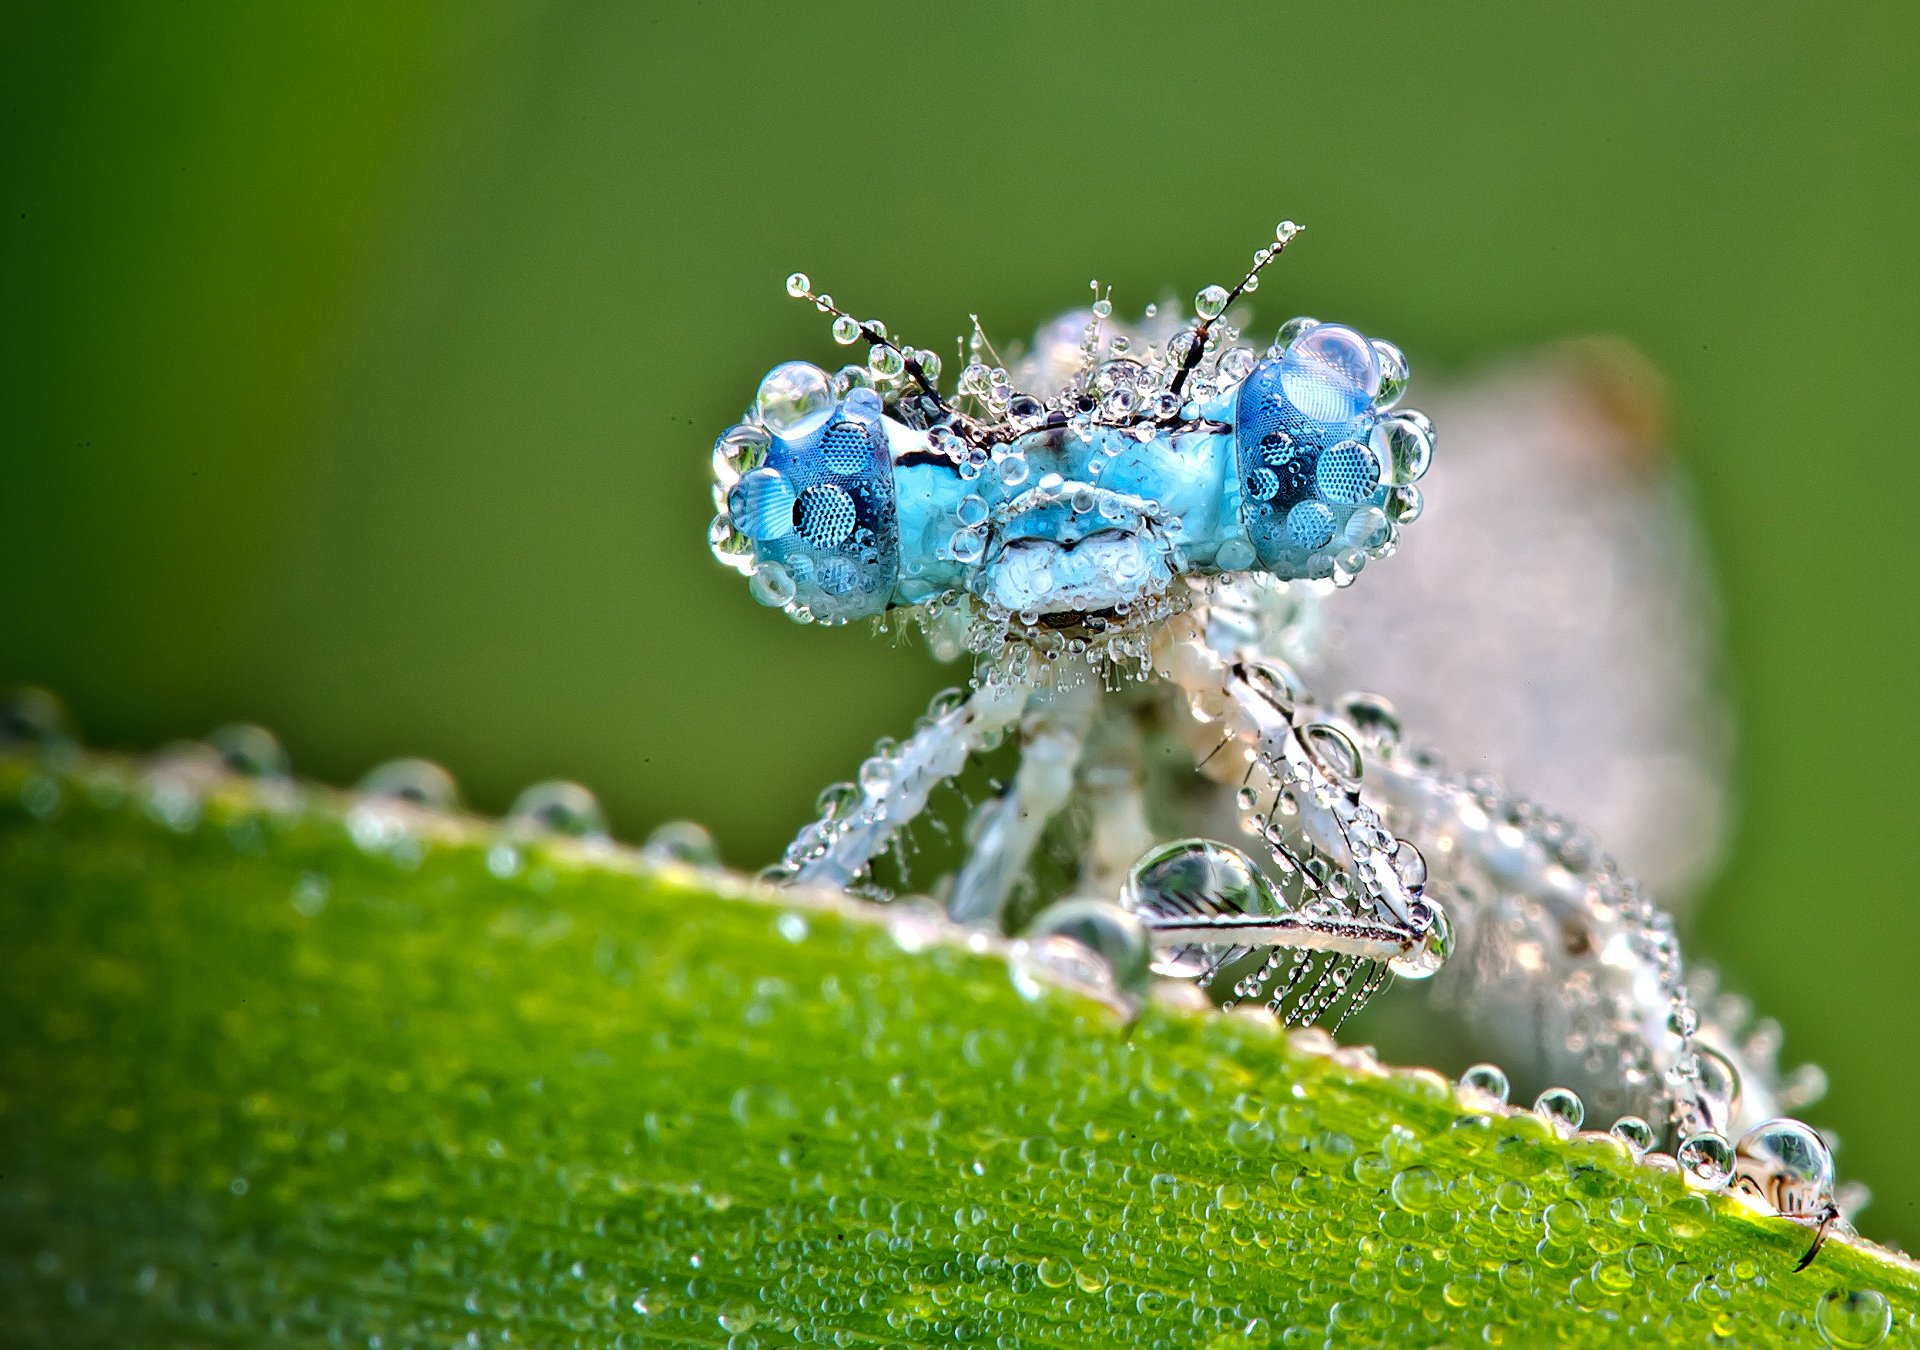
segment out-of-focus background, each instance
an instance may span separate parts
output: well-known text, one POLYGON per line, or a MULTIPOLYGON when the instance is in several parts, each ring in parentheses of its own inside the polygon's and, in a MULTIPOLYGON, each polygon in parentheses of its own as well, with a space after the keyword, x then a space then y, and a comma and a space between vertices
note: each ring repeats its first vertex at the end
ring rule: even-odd
POLYGON ((777 359, 838 357, 819 317, 780 291, 795 266, 846 303, 946 352, 969 312, 1011 337, 1111 281, 1123 309, 1231 276, 1281 215, 1312 225, 1257 297, 1263 327, 1297 312, 1347 320, 1404 346, 1420 384, 1568 334, 1614 333, 1641 347, 1672 381, 1675 454, 1693 489, 1720 591, 1740 742, 1733 858, 1693 918, 1694 943, 1788 1028, 1788 1057, 1823 1060, 1834 1087, 1813 1118, 1843 1135, 1842 1171, 1876 1187, 1868 1233, 1920 1245, 1920 1182, 1907 1163, 1920 1095, 1912 820, 1920 809, 1920 731, 1910 710, 1920 563, 1907 513, 1920 494, 1912 437, 1920 116, 1910 71, 1920 29, 1911 6, 1606 5, 1569 18, 1530 4, 1356 7, 503 4, 25 5, 0 15, 0 680, 37 681, 63 694, 90 742, 140 748, 244 718, 275 729, 303 773, 342 783, 400 753, 438 758, 489 812, 534 778, 574 776, 597 790, 626 838, 672 816, 705 821, 735 863, 766 862, 826 784, 960 673, 859 631, 804 630, 757 606, 706 551, 709 445, 777 359))

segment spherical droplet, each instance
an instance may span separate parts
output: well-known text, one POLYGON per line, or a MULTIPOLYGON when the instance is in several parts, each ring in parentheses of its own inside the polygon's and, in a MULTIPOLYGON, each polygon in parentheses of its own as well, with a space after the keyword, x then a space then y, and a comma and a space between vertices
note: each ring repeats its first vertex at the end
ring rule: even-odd
POLYGON ((1498 1065, 1487 1063, 1472 1065, 1462 1073, 1459 1082, 1462 1088, 1498 1103, 1506 1103, 1511 1088, 1508 1077, 1498 1065))
POLYGON ((1151 944, 1146 930, 1137 915, 1108 901, 1079 897, 1058 901, 1041 912, 1025 933, 1034 953, 1043 959, 1062 958, 1074 968, 1059 971, 1092 983, 1108 982, 1116 992, 1132 997, 1143 996, 1151 979, 1151 944), (1095 959, 1100 969, 1090 969, 1054 944, 1065 944, 1095 959))
POLYGON ((1721 1135, 1712 1131, 1701 1131, 1687 1137, 1681 1144, 1675 1155, 1690 1183, 1703 1189, 1717 1190, 1726 1186, 1732 1177, 1735 1159, 1732 1145, 1721 1135))
POLYGON ((786 289, 789 295, 798 298, 804 297, 812 290, 810 279, 804 272, 795 272, 786 279, 786 289))
POLYGON ((1563 1087, 1551 1087, 1539 1094, 1532 1110, 1564 1133, 1570 1133, 1579 1129, 1584 1120, 1585 1108, 1583 1102, 1577 1093, 1563 1087))
POLYGON ((1610 1133, 1625 1144, 1637 1159, 1652 1149, 1655 1142, 1655 1133, 1651 1125, 1639 1116, 1625 1115, 1616 1120, 1610 1129, 1610 1133))
POLYGON ((609 837, 607 822, 594 794, 582 785, 569 781, 555 780, 533 784, 520 793, 509 810, 506 820, 507 827, 582 839, 605 839, 609 837))
POLYGON ((661 863, 669 862, 697 868, 717 867, 721 861, 718 848, 710 832, 704 827, 693 821, 669 821, 656 828, 647 838, 641 849, 642 856, 650 862, 661 863))
POLYGON ((1738 1168, 1758 1184, 1765 1196, 1780 1212, 1804 1216, 1817 1214, 1832 1200, 1834 1169, 1831 1151, 1819 1134, 1799 1120, 1777 1118, 1760 1123, 1741 1137, 1736 1150, 1738 1168))
POLYGON ((1410 1213, 1425 1213, 1444 1197, 1446 1186, 1437 1173, 1425 1166, 1415 1166, 1404 1169, 1395 1175, 1390 1186, 1390 1194, 1396 1205, 1410 1213))
POLYGON ((1402 978, 1416 981, 1431 977, 1441 969, 1454 950, 1455 934, 1446 910, 1433 897, 1424 897, 1422 901, 1428 913, 1429 925, 1421 944, 1410 953, 1389 959, 1388 966, 1392 972, 1402 978))
POLYGON ((1326 423, 1347 423, 1370 407, 1380 387, 1381 373, 1376 355, 1364 336, 1344 325, 1321 324, 1306 331, 1291 343, 1281 361, 1280 384, 1287 401, 1308 417, 1326 423))
POLYGON ((1225 309, 1228 299, 1228 290, 1218 285, 1208 285, 1197 294, 1195 300, 1195 311, 1202 319, 1211 320, 1217 318, 1225 309))
POLYGON ((763 560, 754 567, 749 586, 750 592, 757 601, 769 607, 783 608, 795 599, 796 587, 791 573, 779 563, 771 560, 763 560))
POLYGON ((450 811, 460 808, 460 795, 454 778, 441 766, 422 758, 402 758, 383 763, 368 773, 358 784, 356 791, 361 797, 398 801, 429 809, 450 811))
POLYGON ((827 413, 833 405, 834 397, 831 382, 826 372, 809 363, 796 361, 777 366, 764 377, 756 394, 755 406, 763 426, 776 435, 790 434, 813 418, 827 413))
MULTIPOLYGON (((1199 914, 1283 915, 1288 909, 1272 885, 1244 853, 1227 845, 1207 839, 1186 839, 1152 850, 1135 863, 1123 892, 1123 903, 1135 912, 1151 933, 1156 919, 1183 919, 1199 914)), ((1172 944, 1156 951, 1152 967, 1157 973, 1182 978, 1197 977, 1213 964, 1204 944, 1172 944)))
POLYGON ((849 316, 842 315, 836 318, 831 327, 832 338, 841 345, 849 345, 859 339, 860 327, 858 321, 849 316))
POLYGON ((1843 1350, 1860 1350, 1879 1345, 1890 1332, 1892 1321, 1892 1309, 1884 1294, 1872 1289, 1853 1290, 1836 1288, 1823 1293, 1815 1308, 1815 1326, 1827 1343, 1843 1350))
POLYGON ((277 737, 264 728, 250 724, 230 724, 208 734, 207 742, 218 754, 227 770, 244 776, 269 780, 281 780, 292 776, 290 759, 277 737))
POLYGON ((1371 432, 1370 445, 1381 467, 1382 480, 1395 485, 1411 484, 1424 475, 1431 463, 1434 441, 1431 429, 1405 416, 1397 416, 1380 421, 1371 432))
POLYGON ((1403 353, 1393 344, 1374 338, 1371 344, 1381 372, 1380 386, 1375 398, 1375 407, 1383 409, 1392 407, 1404 393, 1409 377, 1409 368, 1403 353))

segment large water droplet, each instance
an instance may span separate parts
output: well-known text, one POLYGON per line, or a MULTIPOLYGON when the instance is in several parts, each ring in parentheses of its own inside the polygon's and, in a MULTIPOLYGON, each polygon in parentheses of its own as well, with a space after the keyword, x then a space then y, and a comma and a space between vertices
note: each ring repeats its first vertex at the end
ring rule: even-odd
POLYGON ((508 813, 506 823, 509 828, 587 839, 603 840, 609 837, 606 819, 593 793, 578 783, 556 780, 533 784, 518 795, 508 813))
POLYGON ((1422 901, 1428 912, 1430 923, 1421 944, 1411 952, 1389 959, 1388 966, 1391 971, 1402 978, 1416 981, 1431 977, 1441 969, 1454 950, 1455 934, 1446 910, 1430 896, 1422 901))
POLYGON ((1280 372, 1281 388, 1289 403, 1306 416, 1325 423, 1343 423, 1353 420, 1371 405, 1380 388, 1381 374, 1378 359, 1368 341, 1353 329, 1338 324, 1321 324, 1301 334, 1286 350, 1280 372))
POLYGON ((1584 1121, 1585 1107, 1579 1095, 1570 1089, 1559 1087, 1550 1087, 1537 1096, 1533 1110, 1563 1133, 1568 1134, 1578 1130, 1584 1121))
POLYGON ((1704 1189, 1717 1190, 1726 1186, 1731 1179, 1735 1161, 1733 1147, 1722 1135, 1712 1131, 1701 1131, 1686 1137, 1675 1154, 1690 1183, 1704 1189))
POLYGON ((1835 1170, 1830 1149, 1817 1132, 1798 1120, 1778 1118, 1760 1123, 1741 1137, 1736 1150, 1737 1169, 1754 1181, 1779 1212, 1800 1216, 1818 1215, 1832 1200, 1835 1170))
POLYGON ((1082 983, 1110 984, 1114 991, 1129 998, 1143 996, 1151 980, 1151 946, 1146 930, 1133 912, 1102 900, 1077 897, 1058 901, 1039 914, 1026 932, 1032 959, 1082 983))
MULTIPOLYGON (((1151 930, 1155 916, 1176 919, 1215 914, 1282 915, 1289 910, 1272 885, 1243 852, 1224 844, 1206 839, 1186 839, 1152 850, 1135 863, 1123 893, 1123 903, 1133 910, 1151 930)), ((1156 950, 1152 969, 1164 975, 1193 979, 1212 965, 1206 946, 1190 944, 1156 950)))
POLYGON ((1815 1327, 1829 1344, 1847 1350, 1863 1350, 1880 1344, 1890 1332, 1892 1321, 1892 1309, 1884 1294, 1872 1289, 1854 1290, 1835 1288, 1824 1293, 1815 1307, 1815 1327))
POLYGON ((1462 1089, 1501 1104, 1507 1101, 1510 1090, 1509 1076, 1497 1065, 1488 1063, 1472 1065, 1462 1073, 1459 1082, 1462 1089))
POLYGON ((70 744, 72 737, 65 709, 57 697, 43 688, 24 686, 0 692, 0 751, 42 751, 70 744))
POLYGON ((437 764, 421 758, 402 758, 385 762, 372 770, 360 781, 356 790, 362 798, 401 802, 431 810, 451 811, 459 809, 461 800, 456 782, 446 770, 437 764))
POLYGON ((251 724, 231 724, 214 730, 206 739, 229 771, 244 776, 267 780, 283 780, 291 776, 291 762, 279 740, 267 729, 251 724))
POLYGON ((718 867, 721 860, 717 845, 707 828, 691 821, 669 821, 659 826, 648 836, 641 849, 643 858, 655 863, 673 863, 698 868, 718 867))
POLYGON ((831 383, 826 372, 809 363, 796 361, 777 366, 764 377, 756 394, 755 407, 762 424, 774 434, 786 435, 832 408, 834 399, 831 383))

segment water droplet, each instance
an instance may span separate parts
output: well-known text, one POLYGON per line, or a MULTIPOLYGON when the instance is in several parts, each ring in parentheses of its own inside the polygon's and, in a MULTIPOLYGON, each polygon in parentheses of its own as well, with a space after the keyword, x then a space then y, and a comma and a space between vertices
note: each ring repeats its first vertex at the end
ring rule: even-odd
POLYGON ((1584 1104, 1578 1094, 1567 1088, 1551 1087, 1539 1094, 1532 1110, 1564 1134, 1570 1134, 1579 1129, 1584 1120, 1584 1104))
MULTIPOLYGON (((1147 853, 1135 863, 1123 892, 1123 901, 1151 931, 1156 918, 1189 919, 1196 913, 1278 915, 1289 910, 1272 885, 1243 852, 1224 844, 1202 838, 1172 842, 1147 853)), ((1191 979, 1203 973, 1213 963, 1206 947, 1200 944, 1173 945, 1155 952, 1152 968, 1159 974, 1191 979)))
POLYGON ((582 785, 567 781, 556 780, 531 785, 516 798, 506 817, 507 828, 567 836, 575 838, 603 840, 609 837, 607 822, 594 794, 582 785))
POLYGON ((1323 423, 1338 424, 1352 421, 1370 407, 1380 387, 1381 373, 1377 357, 1365 338, 1351 328, 1336 324, 1320 324, 1303 333, 1289 345, 1282 359, 1279 384, 1288 402, 1306 416, 1323 423))
POLYGON ((57 697, 44 688, 25 686, 0 692, 0 751, 41 752, 71 744, 72 737, 65 708, 57 697))
POLYGON ((1616 1119, 1609 1132, 1624 1143, 1636 1158, 1644 1156, 1654 1145, 1655 1133, 1651 1125, 1640 1116, 1627 1115, 1616 1119))
POLYGON ((1026 933, 1032 958, 1051 965, 1055 972, 1085 983, 1109 985, 1116 993, 1131 998, 1144 996, 1151 979, 1151 946, 1147 932, 1134 913, 1106 901, 1082 897, 1064 899, 1046 908, 1032 923, 1026 933), (1096 964, 1089 966, 1086 958, 1091 956, 1096 964))
POLYGON ((1508 1098, 1510 1087, 1508 1076, 1499 1066, 1489 1063, 1481 1063, 1470 1067, 1462 1073, 1459 1081, 1462 1088, 1498 1103, 1504 1104, 1508 1098))
POLYGON ((1890 1332, 1892 1321, 1892 1309, 1885 1295, 1874 1289, 1852 1290, 1834 1288, 1823 1294, 1816 1305, 1814 1319, 1816 1328, 1828 1344, 1847 1350, 1860 1350, 1879 1345, 1890 1332))
POLYGON ((1370 435, 1369 444, 1380 467, 1381 480, 1389 484, 1402 485, 1411 484, 1423 476, 1431 464, 1434 442, 1431 430, 1405 415, 1384 420, 1377 424, 1370 435))
POLYGON ((1058 1255, 1050 1255, 1041 1259, 1036 1266, 1036 1274, 1042 1284, 1050 1288, 1062 1288, 1073 1279, 1073 1264, 1067 1259, 1058 1255))
POLYGON ((1740 1138, 1735 1159, 1740 1172, 1758 1185, 1764 1197, 1781 1213, 1805 1216, 1818 1214, 1833 1200, 1834 1168, 1831 1151, 1818 1133, 1798 1120, 1778 1118, 1760 1123, 1740 1138))
POLYGON ((1717 1190, 1726 1186, 1732 1177, 1735 1159, 1733 1149, 1725 1137, 1713 1131, 1701 1131, 1688 1136, 1681 1144, 1675 1155, 1690 1183, 1707 1190, 1717 1190))
POLYGON ((1219 317, 1226 307, 1229 293, 1226 289, 1218 285, 1208 285, 1197 294, 1194 302, 1196 313, 1203 319, 1211 320, 1219 317))
POLYGON ((1330 723, 1314 723, 1307 726, 1301 735, 1303 746, 1323 770, 1343 785, 1352 786, 1360 783, 1363 773, 1363 761, 1359 751, 1352 741, 1342 730, 1330 723))
POLYGON ((1401 1209, 1411 1213, 1425 1213, 1444 1197, 1447 1187, 1437 1173, 1424 1165, 1403 1169, 1395 1175, 1390 1186, 1390 1193, 1394 1201, 1401 1209))
POLYGON ((455 780, 444 768, 430 761, 419 758, 400 758, 381 764, 367 774, 356 787, 360 797, 401 802, 432 810, 451 811, 459 809, 461 800, 455 780))
POLYGON ((783 608, 795 599, 796 585, 790 572, 780 563, 770 560, 763 560, 755 566, 749 582, 749 591, 757 601, 769 607, 783 608))
POLYGON ((756 394, 755 404, 762 426, 776 435, 790 434, 811 419, 824 414, 832 408, 834 399, 831 383, 825 371, 809 363, 795 361, 777 366, 764 377, 756 394))
POLYGON ((712 835, 705 827, 690 821, 669 821, 659 826, 648 836, 641 849, 642 858, 654 863, 674 863, 696 868, 712 868, 720 865, 720 854, 712 835))
POLYGON ((840 316, 834 320, 831 329, 833 340, 842 345, 849 345, 859 339, 861 330, 858 321, 848 316, 840 316))
POLYGON ((268 780, 283 780, 291 777, 291 762, 279 740, 267 729, 251 724, 233 724, 216 729, 205 738, 230 772, 253 778, 268 780))
POLYGON ((1428 978, 1440 970, 1455 948, 1455 935, 1447 910, 1431 897, 1426 897, 1420 902, 1427 912, 1428 926, 1421 944, 1412 952, 1389 959, 1388 966, 1392 972, 1404 979, 1417 980, 1428 978))
POLYGON ((1380 388, 1375 398, 1375 407, 1382 409, 1391 408, 1403 394, 1409 380, 1409 368, 1404 354, 1394 345, 1379 339, 1374 339, 1370 342, 1381 372, 1380 388))
POLYGON ((785 285, 789 295, 796 298, 804 297, 812 290, 810 279, 804 272, 796 272, 788 276, 785 285))

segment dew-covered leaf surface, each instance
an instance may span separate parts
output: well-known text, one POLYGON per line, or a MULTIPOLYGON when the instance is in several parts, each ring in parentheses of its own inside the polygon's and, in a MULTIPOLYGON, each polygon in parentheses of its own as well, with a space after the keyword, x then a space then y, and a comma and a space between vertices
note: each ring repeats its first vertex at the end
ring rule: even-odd
POLYGON ((881 923, 751 897, 737 885, 559 843, 509 850, 481 823, 437 821, 412 833, 349 829, 341 797, 227 782, 202 795, 147 791, 130 765, 95 757, 56 770, 0 759, 0 1341, 19 1346, 1011 1345, 1840 1345, 1911 1344, 1920 1289, 1911 1266, 1832 1242, 1809 1272, 1793 1274, 1807 1230, 1699 1196, 1599 1139, 1560 1140, 1532 1116, 1476 1117, 1430 1074, 1381 1072, 1362 1057, 1321 1054, 1259 1022, 1154 1006, 1130 1029, 1099 1003, 1063 993, 1023 998, 997 952, 904 948, 881 923))

